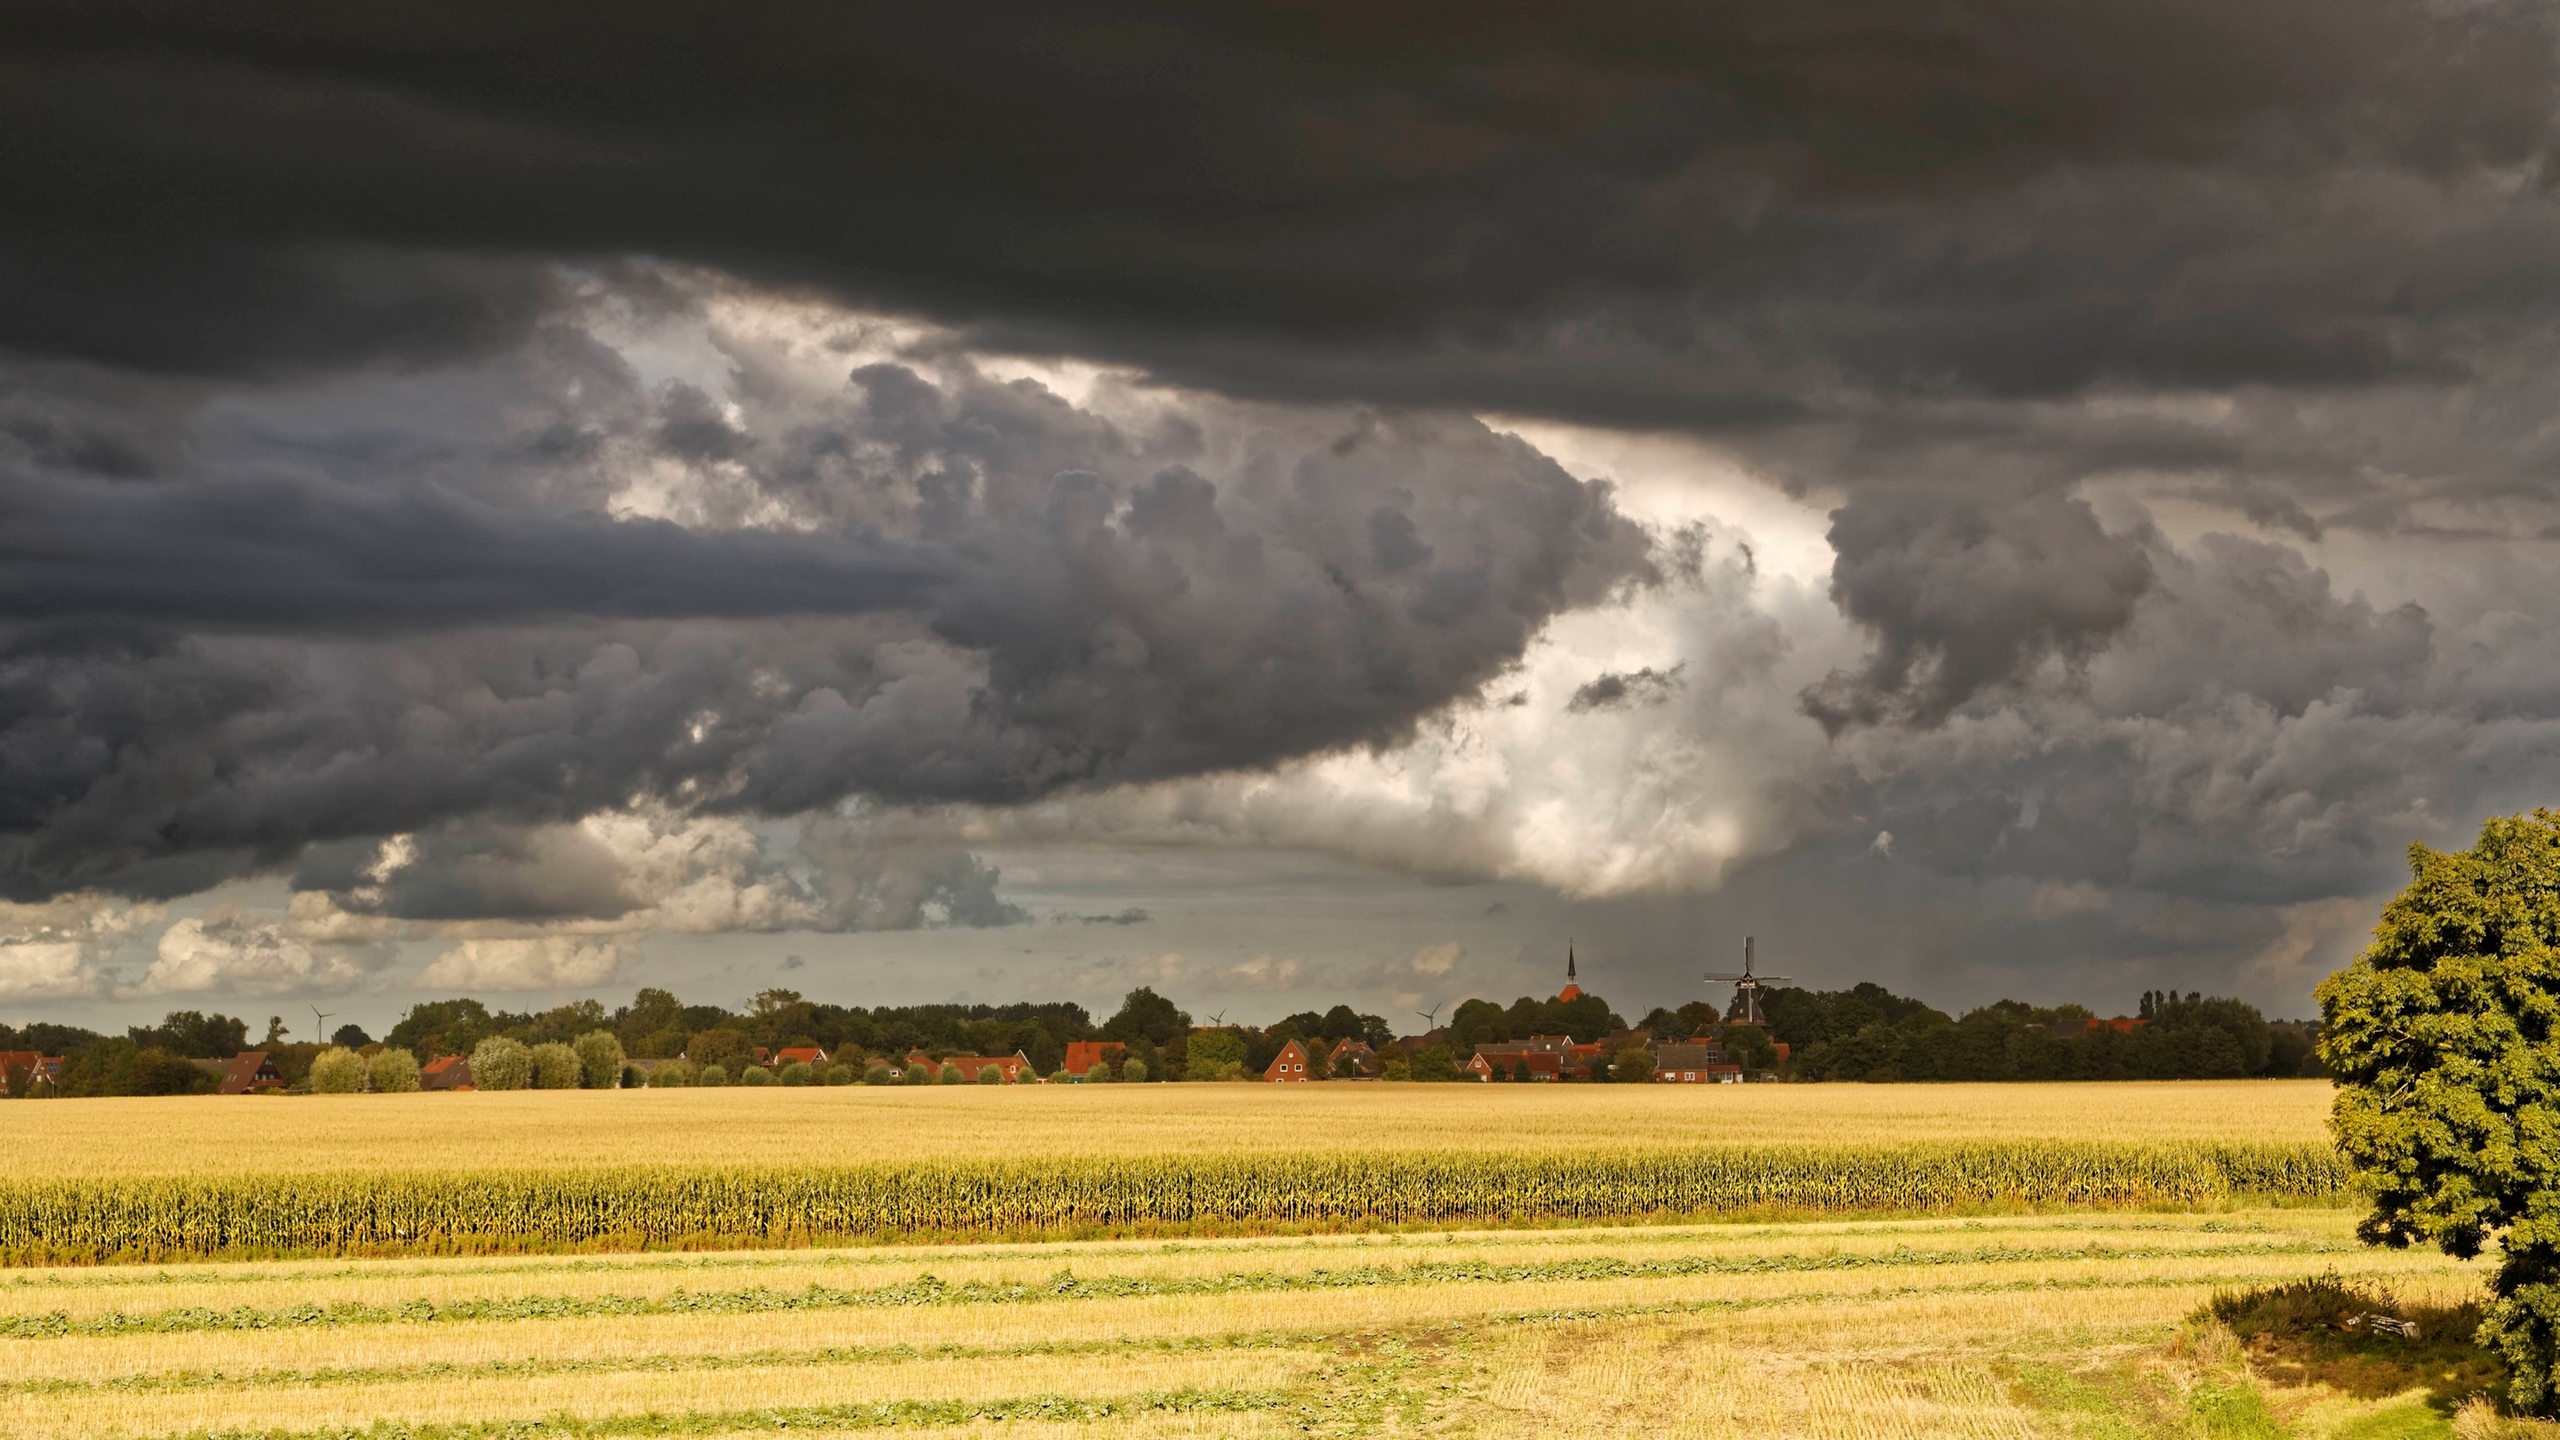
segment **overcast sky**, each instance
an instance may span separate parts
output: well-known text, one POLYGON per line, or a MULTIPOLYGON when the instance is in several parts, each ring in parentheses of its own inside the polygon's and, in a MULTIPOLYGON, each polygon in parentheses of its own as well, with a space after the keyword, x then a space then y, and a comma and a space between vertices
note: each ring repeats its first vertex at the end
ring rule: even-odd
POLYGON ((1622 1011, 1688 1000, 1756 934, 1766 966, 1827 989, 1871 978, 1953 1009, 2005 996, 2126 1011, 2146 987, 2232 992, 2286 1015, 2358 948, 2411 843, 2466 844, 2482 819, 2560 795, 2559 44, 2548 5, 2429 0, 1483 5, 670 5, 203 5, 27 0, 0 16, 0 1003, 0 1019, 116 1024, 181 1007, 387 1023, 415 999, 465 992, 524 1008, 654 984, 729 1004, 774 984, 845 1004, 1067 997, 1106 1009, 1133 983, 1245 1020, 1343 1000, 1385 1013, 1553 989, 1567 940, 1622 1011))

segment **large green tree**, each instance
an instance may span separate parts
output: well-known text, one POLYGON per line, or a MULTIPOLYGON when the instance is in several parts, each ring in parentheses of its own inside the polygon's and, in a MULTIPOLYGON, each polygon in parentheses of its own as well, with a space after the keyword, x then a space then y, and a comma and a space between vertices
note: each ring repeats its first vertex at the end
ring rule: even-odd
POLYGON ((2338 1084, 2332 1123, 2342 1152, 2363 1178, 2374 1203, 2358 1232, 2368 1242, 2399 1248, 2427 1242, 2466 1259, 2495 1239, 2504 1255, 2479 1337, 2508 1360, 2513 1403, 2530 1413, 2560 1410, 2553 1372, 2560 1355, 2560 948, 2560 815, 2539 809, 2529 816, 2491 819, 2469 852, 2411 851, 2412 883, 2385 908, 2368 950, 2318 990, 2325 1023, 2321 1051, 2338 1084))

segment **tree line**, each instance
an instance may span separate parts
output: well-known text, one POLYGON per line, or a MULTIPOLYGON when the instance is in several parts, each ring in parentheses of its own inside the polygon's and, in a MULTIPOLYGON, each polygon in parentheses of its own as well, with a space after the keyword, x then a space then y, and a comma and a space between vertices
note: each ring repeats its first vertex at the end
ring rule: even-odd
MULTIPOLYGON (((282 1017, 269 1017, 263 1041, 252 1047, 245 1020, 188 1009, 117 1036, 43 1022, 0 1028, 0 1048, 66 1056, 58 1095, 200 1094, 218 1082, 190 1061, 264 1048, 288 1085, 306 1084, 324 1051, 393 1048, 416 1058, 468 1054, 499 1038, 569 1074, 567 1055, 608 1036, 623 1056, 642 1062, 682 1057, 740 1078, 758 1051, 817 1045, 861 1075, 874 1060, 899 1068, 907 1054, 1024 1056, 1037 1074, 1054 1075, 1072 1041, 1115 1040, 1125 1047, 1104 1078, 1161 1081, 1258 1076, 1292 1039, 1317 1058, 1346 1038, 1384 1051, 1397 1037, 1385 1018, 1344 1005, 1293 1013, 1269 1025, 1196 1025, 1191 1014, 1147 986, 1130 991, 1114 1014, 1099 1020, 1075 1002, 861 1007, 814 1001, 791 989, 767 988, 741 1009, 688 1003, 655 986, 610 1010, 593 998, 534 1012, 511 1012, 466 996, 415 1004, 378 1041, 357 1025, 340 1025, 325 1041, 291 1039, 282 1017)), ((1654 1041, 1687 1039, 1721 1025, 1725 1051, 1746 1068, 1806 1080, 2069 1080, 2203 1078, 2320 1074, 2310 1027, 2271 1021, 2240 1000, 2155 990, 2141 997, 2138 1027, 2116 1030, 2076 1004, 2042 1008, 2007 999, 1954 1016, 1869 982, 1838 991, 1779 988, 1762 993, 1763 1028, 1729 1024, 1729 1010, 1704 1001, 1650 1010, 1632 1026, 1601 997, 1461 1001, 1433 1031, 1386 1062, 1387 1079, 1462 1081, 1477 1046, 1563 1034, 1587 1043, 1646 1031, 1654 1041)), ((1613 1057, 1594 1078, 1640 1078, 1613 1057)))

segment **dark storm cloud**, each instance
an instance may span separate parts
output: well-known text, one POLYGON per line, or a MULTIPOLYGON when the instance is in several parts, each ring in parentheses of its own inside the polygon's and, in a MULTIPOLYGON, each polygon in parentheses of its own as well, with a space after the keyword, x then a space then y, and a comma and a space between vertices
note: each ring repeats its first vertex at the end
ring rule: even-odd
POLYGON ((1876 633, 1878 648, 1861 673, 1835 673, 1804 696, 1805 710, 1835 734, 1848 725, 1889 720, 1933 724, 1987 688, 2015 679, 2048 660, 2083 662, 2126 625, 2154 576, 2139 544, 2105 531, 2085 501, 2041 495, 2004 503, 1986 498, 1880 491, 1833 512, 1830 539, 1837 556, 1831 589, 1844 614, 1876 633))
POLYGON ((157 486, 66 484, 0 471, 0 618, 124 620, 321 633, 435 628, 555 617, 741 616, 842 613, 917 606, 945 572, 946 561, 858 534, 820 537, 752 532, 704 534, 668 522, 502 512, 435 488, 360 490, 282 480, 157 486))
POLYGON ((1685 665, 1684 661, 1661 671, 1648 666, 1633 671, 1604 673, 1578 688, 1568 702, 1567 710, 1572 713, 1636 707, 1661 703, 1680 688, 1685 665))
POLYGON ((2057 393, 2109 375, 2175 384, 2364 378, 2454 365, 2432 322, 2547 301, 2554 274, 2547 209, 2530 197, 2409 250, 2406 220, 2358 197, 2374 175, 2459 187, 2485 175, 2524 185, 2552 139, 2556 64, 2548 10, 2523 4, 2423 5, 2404 0, 2178 0, 2127 10, 1990 1, 1918 11, 1883 0, 1808 9, 1772 2, 1697 10, 1605 3, 1558 13, 1361 4, 1265 11, 1172 6, 759 7, 733 16, 670 3, 628 7, 606 28, 566 5, 468 4, 423 12, 277 3, 210 10, 155 3, 18 5, 0 32, 0 181, 17 201, 0 235, 0 344, 200 370, 445 354, 520 327, 539 282, 507 257, 659 254, 969 322, 1030 342, 1137 360, 1216 385, 1682 420, 1797 413, 1827 377, 1887 390, 2057 393))
MULTIPOLYGON (((1548 616, 1648 580, 1647 539, 1608 499, 1520 442, 1467 420, 1196 403, 1141 426, 1114 423, 1030 385, 870 365, 844 388, 748 395, 718 455, 695 453, 689 491, 705 513, 758 511, 762 527, 688 525, 596 513, 610 492, 522 442, 555 424, 542 390, 472 386, 427 419, 442 448, 433 463, 302 458, 347 446, 397 458, 410 444, 355 404, 354 434, 271 415, 292 444, 227 454, 217 475, 147 482, 20 472, 0 495, 0 593, 12 624, 0 653, 0 886, 19 896, 90 886, 179 894, 224 874, 288 862, 304 845, 435 830, 427 861, 362 907, 405 919, 614 914, 620 891, 562 835, 535 865, 506 836, 653 795, 687 807, 793 815, 848 797, 1014 803, 1073 788, 1265 766, 1290 756, 1393 741, 1515 660, 1548 616), (1371 538, 1378 514, 1397 515, 1413 549, 1380 556, 1371 538), (488 502, 438 484, 439 466, 465 474, 488 502), (236 478, 290 462, 292 478, 236 478)), ((617 397, 609 369, 517 365, 510 379, 575 390, 595 456, 665 452, 668 426, 719 416, 698 393, 617 397)), ((855 908, 895 915, 922 906, 976 924, 1007 912, 961 857, 855 908)))

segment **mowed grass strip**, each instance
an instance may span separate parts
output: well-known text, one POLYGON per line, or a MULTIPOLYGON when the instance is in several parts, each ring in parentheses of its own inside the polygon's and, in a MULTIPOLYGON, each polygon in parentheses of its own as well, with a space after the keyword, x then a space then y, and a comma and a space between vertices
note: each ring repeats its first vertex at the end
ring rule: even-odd
MULTIPOLYGON (((832 1423, 843 1424, 849 1407, 1000 1405, 1038 1396, 1092 1407, 1128 1394, 1268 1394, 1297 1387, 1332 1356, 1312 1351, 1264 1348, 1186 1353, 1141 1350, 1062 1355, 812 1361, 800 1359, 709 1369, 637 1369, 353 1381, 336 1385, 0 1395, 0 1431, 37 1440, 106 1434, 142 1435, 331 1430, 352 1427, 470 1427, 541 1421, 546 1430, 562 1418, 591 1422, 642 1416, 685 1416, 684 1430, 736 1423, 745 1414, 815 1417, 834 1411, 832 1423)), ((963 1411, 898 1417, 891 1424, 966 1419, 963 1411)))
MULTIPOLYGON (((150 1287, 88 1285, 79 1280, 116 1271, 48 1271, 68 1283, 0 1286, 0 1329, 21 1316, 75 1322, 109 1315, 188 1310, 255 1313, 356 1303, 397 1308, 471 1306, 509 1298, 559 1304, 586 1299, 641 1300, 745 1290, 795 1292, 908 1285, 929 1279, 944 1286, 1044 1287, 1060 1273, 1168 1280, 1222 1277, 1247 1269, 1283 1274, 1431 1261, 1510 1265, 1576 1260, 1729 1257, 1760 1262, 1796 1253, 1871 1254, 1910 1247, 2003 1245, 2084 1252, 2149 1247, 2238 1248, 2295 1242, 2250 1226, 2117 1226, 2100 1229, 2042 1222, 1929 1230, 1810 1229, 1790 1234, 1687 1227, 1671 1238, 1629 1230, 1552 1233, 1526 1238, 1509 1231, 1439 1239, 1398 1237, 1266 1242, 1248 1249, 1231 1246, 991 1247, 983 1255, 945 1249, 921 1256, 890 1252, 754 1252, 741 1264, 665 1268, 642 1265, 507 1270, 452 1262, 450 1272, 405 1262, 345 1265, 308 1273, 240 1271, 221 1267, 163 1272, 150 1287)), ((2336 1240, 2347 1234, 2342 1224, 2322 1232, 2336 1240)))
POLYGON ((288 1285, 297 1299, 331 1299, 333 1285, 374 1297, 395 1280, 420 1295, 480 1293, 494 1279, 509 1287, 669 1288, 699 1280, 744 1279, 766 1284, 871 1273, 895 1278, 925 1272, 987 1279, 1009 1267, 1046 1275, 1062 1264, 1100 1264, 1116 1270, 1160 1261, 1206 1267, 1300 1256, 1320 1265, 1329 1257, 1408 1258, 1417 1255, 1747 1251, 1812 1245, 1909 1244, 1922 1237, 2011 1238, 2024 1243, 2128 1243, 2141 1236, 2245 1236, 2281 1232, 2353 1233, 2351 1212, 2313 1205, 2273 1210, 2034 1212, 1895 1219, 1676 1222, 1524 1228, 1363 1231, 1250 1236, 736 1250, 389 1259, 335 1258, 277 1261, 190 1261, 149 1265, 62 1265, 0 1269, 0 1314, 63 1307, 111 1308, 147 1294, 165 1303, 197 1303, 207 1294, 229 1303, 261 1289, 288 1285))
MULTIPOLYGON (((933 1275, 876 1287, 748 1288, 659 1294, 543 1294, 373 1303, 354 1300, 229 1308, 179 1307, 136 1312, 17 1314, 0 1320, 0 1340, 218 1330, 277 1331, 286 1329, 576 1319, 602 1316, 721 1315, 936 1306, 1047 1304, 1145 1297, 1726 1277, 1871 1268, 1972 1267, 2074 1258, 2067 1253, 2028 1245, 1996 1244, 1940 1250, 1891 1249, 1631 1258, 1600 1256, 1509 1263, 1477 1258, 1324 1269, 1236 1271, 1186 1275, 1086 1274, 1063 1270, 1042 1281, 948 1281, 933 1275)), ((2151 1244, 2103 1249, 2103 1258, 2128 1265, 2248 1251, 2301 1257, 2347 1253, 2350 1247, 2320 1239, 2271 1239, 2242 1244, 2151 1244)))
POLYGON ((1380 1156, 1325 1151, 708 1170, 677 1166, 551 1172, 240 1174, 22 1182, 0 1186, 0 1253, 21 1262, 276 1254, 373 1254, 780 1245, 837 1239, 1319 1226, 1580 1222, 1752 1212, 1925 1212, 2001 1206, 2201 1205, 2250 1195, 2327 1202, 2347 1194, 2348 1175, 2330 1147, 2307 1143, 2162 1144, 2019 1141, 1592 1151, 1433 1151, 1380 1156))

